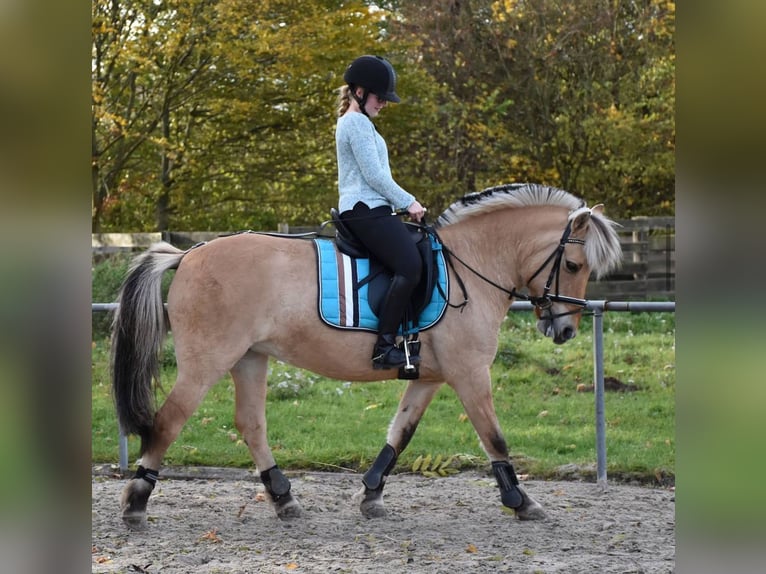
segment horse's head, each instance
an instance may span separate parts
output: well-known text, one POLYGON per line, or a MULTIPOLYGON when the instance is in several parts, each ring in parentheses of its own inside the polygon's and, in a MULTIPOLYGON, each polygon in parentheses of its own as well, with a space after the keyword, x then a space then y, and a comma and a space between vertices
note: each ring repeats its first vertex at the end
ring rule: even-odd
POLYGON ((586 305, 585 292, 589 277, 593 273, 598 279, 621 263, 622 253, 619 238, 614 228, 617 224, 603 215, 603 204, 588 209, 583 201, 563 190, 537 184, 515 183, 490 188, 478 193, 469 194, 451 205, 436 221, 436 228, 447 227, 473 217, 495 216, 490 225, 485 218, 482 230, 494 239, 505 236, 508 245, 520 245, 522 250, 514 259, 515 266, 511 271, 514 287, 508 290, 471 267, 453 253, 450 254, 485 281, 514 297, 531 301, 534 305, 538 320, 538 329, 559 345, 576 336, 582 310, 586 305), (519 213, 516 208, 539 208, 534 213, 550 214, 540 220, 526 211, 509 226, 504 218, 507 213, 519 213), (515 287, 527 288, 528 294, 521 294, 515 287))
POLYGON ((603 205, 598 205, 592 208, 582 207, 570 213, 561 238, 550 254, 542 253, 540 257, 547 257, 526 283, 537 319, 537 329, 556 344, 562 344, 576 336, 582 311, 586 305, 585 292, 592 271, 598 278, 620 263, 621 255, 619 240, 613 228, 615 224, 602 215, 603 205))

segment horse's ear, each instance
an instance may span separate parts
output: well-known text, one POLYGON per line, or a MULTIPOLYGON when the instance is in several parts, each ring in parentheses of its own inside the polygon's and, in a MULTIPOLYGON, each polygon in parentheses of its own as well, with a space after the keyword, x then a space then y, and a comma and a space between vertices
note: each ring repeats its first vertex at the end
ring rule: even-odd
POLYGON ((582 212, 576 215, 572 222, 571 228, 572 232, 576 232, 580 230, 584 229, 590 220, 592 210, 588 209, 584 209, 582 212))
POLYGON ((596 214, 603 215, 604 206, 603 202, 602 204, 598 204, 591 208, 591 212, 596 214))

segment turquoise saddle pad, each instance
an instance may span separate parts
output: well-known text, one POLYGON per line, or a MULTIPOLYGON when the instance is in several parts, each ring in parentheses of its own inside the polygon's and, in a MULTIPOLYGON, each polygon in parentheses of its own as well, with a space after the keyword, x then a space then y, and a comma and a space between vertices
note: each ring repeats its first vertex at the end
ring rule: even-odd
MULTIPOLYGON (((316 248, 318 267, 318 308, 321 319, 330 326, 346 329, 377 331, 378 319, 371 307, 368 298, 368 284, 359 287, 359 282, 366 278, 370 272, 370 260, 365 258, 354 258, 337 251, 334 240, 318 238, 313 240, 316 248)), ((447 306, 448 291, 448 276, 443 252, 439 243, 430 238, 432 249, 436 251, 436 279, 430 300, 418 317, 417 324, 408 326, 407 333, 424 330, 434 326, 443 316, 447 306)))

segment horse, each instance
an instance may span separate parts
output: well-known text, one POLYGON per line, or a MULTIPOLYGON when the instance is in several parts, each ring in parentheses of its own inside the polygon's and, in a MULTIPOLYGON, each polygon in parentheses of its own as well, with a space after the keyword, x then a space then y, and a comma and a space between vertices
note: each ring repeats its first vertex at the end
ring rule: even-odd
MULTIPOLYGON (((275 234, 241 233, 217 238, 184 251, 161 241, 134 258, 120 289, 113 321, 111 371, 116 409, 121 430, 141 437, 139 466, 122 490, 120 501, 122 519, 129 528, 146 528, 146 509, 165 453, 213 385, 229 372, 235 385, 235 425, 249 450, 274 511, 280 519, 298 518, 303 511, 287 477, 278 466, 267 439, 267 372, 270 357, 332 379, 365 382, 397 378, 394 370, 373 370, 370 357, 375 333, 333 329, 318 318, 316 258, 311 240, 275 234), (174 340, 178 377, 162 405, 157 408, 152 387, 158 383, 160 355, 169 329, 174 340), (161 285, 164 272, 175 269, 164 306, 161 285)), ((544 519, 544 509, 519 484, 492 402, 490 368, 497 352, 500 327, 514 298, 532 301, 539 331, 558 345, 574 338, 577 332, 589 276, 601 277, 620 264, 621 250, 615 222, 604 216, 602 203, 591 208, 569 192, 550 186, 514 183, 468 194, 451 204, 431 226, 449 257, 449 285, 459 284, 463 302, 451 288, 446 300, 450 307, 436 325, 420 333, 420 377, 409 380, 387 433, 385 445, 364 476, 357 497, 362 515, 369 518, 386 516, 382 488, 437 390, 445 383, 456 392, 487 456, 500 491, 501 502, 520 520, 544 519)))

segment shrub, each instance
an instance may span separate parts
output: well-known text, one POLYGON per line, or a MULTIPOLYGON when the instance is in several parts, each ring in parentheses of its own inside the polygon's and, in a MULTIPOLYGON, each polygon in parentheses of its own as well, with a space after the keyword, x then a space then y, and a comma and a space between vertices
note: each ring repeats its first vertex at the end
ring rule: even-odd
MULTIPOLYGON (((126 275, 130 260, 130 254, 115 254, 92 264, 92 303, 110 303, 115 301, 122 281, 126 275)), ((93 340, 101 339, 109 336, 112 317, 112 313, 102 312, 92 312, 92 336, 93 340)))

